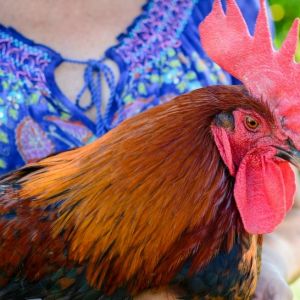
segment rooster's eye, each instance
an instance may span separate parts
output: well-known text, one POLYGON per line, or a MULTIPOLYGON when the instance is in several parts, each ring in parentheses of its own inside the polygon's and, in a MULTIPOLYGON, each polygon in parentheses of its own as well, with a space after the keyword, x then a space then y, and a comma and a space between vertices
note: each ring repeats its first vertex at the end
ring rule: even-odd
POLYGON ((247 129, 251 131, 256 131, 256 130, 259 126, 259 122, 257 120, 250 116, 246 116, 245 119, 245 124, 247 129))

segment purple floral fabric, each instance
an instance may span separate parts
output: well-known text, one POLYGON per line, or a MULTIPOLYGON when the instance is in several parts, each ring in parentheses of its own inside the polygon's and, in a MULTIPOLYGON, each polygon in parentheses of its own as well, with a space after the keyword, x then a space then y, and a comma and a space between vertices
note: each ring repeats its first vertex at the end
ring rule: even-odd
MULTIPOLYGON (((231 84, 232 78, 222 70, 208 58, 202 49, 198 34, 198 25, 210 11, 213 0, 202 1, 198 0, 149 0, 127 31, 118 37, 118 43, 109 49, 101 59, 92 59, 86 62, 79 62, 64 58, 54 50, 30 40, 11 28, 0 26, 0 174, 6 173, 27 163, 35 161, 54 153, 81 146, 94 140, 99 132, 104 133, 130 117, 145 110, 170 100, 176 96, 204 86, 215 84, 231 84), (101 99, 101 87, 98 83, 103 75, 111 90, 111 95, 105 113, 101 116, 101 102, 92 101, 88 108, 98 107, 97 124, 86 117, 84 109, 67 98, 57 86, 54 74, 55 68, 66 61, 87 64, 84 76, 85 85, 79 95, 88 88, 94 98, 101 99), (110 69, 106 64, 107 60, 112 60, 120 67, 120 80, 115 84, 110 69)), ((249 0, 246 4, 241 0, 242 8, 250 25, 257 11, 257 0, 249 0)))

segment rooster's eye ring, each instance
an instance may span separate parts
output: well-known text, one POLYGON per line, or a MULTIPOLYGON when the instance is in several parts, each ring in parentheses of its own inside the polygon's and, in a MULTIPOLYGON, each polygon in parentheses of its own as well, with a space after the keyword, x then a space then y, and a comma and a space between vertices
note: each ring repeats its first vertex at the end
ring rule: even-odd
POLYGON ((254 118, 251 116, 246 116, 245 119, 245 124, 247 129, 251 131, 256 131, 256 130, 259 126, 259 122, 254 118))

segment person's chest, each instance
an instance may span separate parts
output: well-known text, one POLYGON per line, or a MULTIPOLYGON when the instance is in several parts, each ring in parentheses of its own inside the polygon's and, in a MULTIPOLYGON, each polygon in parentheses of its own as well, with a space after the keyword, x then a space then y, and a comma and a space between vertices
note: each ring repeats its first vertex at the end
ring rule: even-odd
MULTIPOLYGON (((65 21, 67 25, 61 29, 57 24, 64 25, 64 14, 60 13, 59 23, 48 2, 24 1, 19 5, 3 5, 0 16, 0 129, 3 133, 0 137, 0 171, 5 172, 53 153, 80 146, 103 134, 125 120, 152 107, 170 100, 176 96, 206 85, 230 82, 230 78, 207 58, 200 47, 197 27, 203 16, 197 12, 208 9, 209 3, 185 0, 162 1, 158 0, 148 0, 146 5, 141 8, 142 0, 136 0, 137 16, 133 9, 129 21, 123 24, 116 22, 120 28, 111 34, 123 32, 117 37, 115 46, 111 46, 108 40, 106 44, 96 37, 100 29, 94 31, 97 21, 102 25, 105 19, 111 27, 113 23, 96 13, 89 17, 95 21, 88 21, 89 14, 72 10, 71 19, 65 21), (92 34, 85 33, 71 24, 80 24, 84 27, 85 21, 92 34), (57 46, 64 44, 73 51, 70 56, 57 46), (22 14, 23 4, 28 4, 28 13, 22 14), (81 46, 86 56, 80 56, 81 46), (43 13, 37 20, 37 15, 41 9, 43 13), (51 36, 56 43, 50 44, 51 36), (38 22, 43 21, 39 29, 38 22), (74 30, 74 37, 70 36, 74 30)), ((90 13, 97 8, 95 0, 88 0, 85 8, 90 13)), ((109 7, 116 7, 117 0, 112 0, 109 7)), ((126 10, 124 6, 117 9, 124 15, 126 10)), ((70 4, 70 2, 52 1, 52 5, 59 3, 70 4)), ((103 26, 101 33, 110 31, 103 26)), ((111 13, 111 19, 120 15, 111 13)), ((98 2, 103 4, 109 1, 98 2)))
MULTIPOLYGON (((78 60, 100 59, 104 54, 107 49, 117 44, 117 36, 126 31, 126 28, 131 24, 133 19, 141 13, 142 7, 145 0, 124 1, 114 0, 58 1, 38 1, 34 0, 16 1, 2 1, 0 3, 2 8, 0 12, 0 20, 1 24, 14 28, 23 35, 33 40, 37 43, 49 47, 59 53, 63 57, 78 60)), ((55 70, 55 78, 58 85, 67 98, 74 102, 79 90, 83 87, 85 65, 65 62, 59 65, 55 70)), ((110 61, 108 63, 117 80, 119 73, 118 67, 114 62, 110 61)), ((104 84, 102 94, 104 102, 103 109, 109 97, 108 88, 104 84)), ((81 103, 84 105, 90 102, 90 95, 87 93, 82 96, 81 103)), ((86 113, 94 122, 96 119, 96 110, 92 109, 86 113)))
POLYGON ((55 0, 51 1, 39 1, 35 0, 15 1, 5 1, 1 0, 0 20, 3 25, 13 27, 21 33, 38 43, 46 45, 65 56, 77 59, 88 59, 92 57, 98 57, 104 53, 108 48, 116 44, 116 37, 125 31, 135 17, 141 13, 141 8, 146 0, 133 0, 129 1, 111 0, 59 1, 55 0))

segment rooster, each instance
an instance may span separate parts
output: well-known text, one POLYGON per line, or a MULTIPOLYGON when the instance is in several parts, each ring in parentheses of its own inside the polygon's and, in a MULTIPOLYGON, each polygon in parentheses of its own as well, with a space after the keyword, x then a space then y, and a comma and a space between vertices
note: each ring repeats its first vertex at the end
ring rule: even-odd
POLYGON ((272 48, 265 7, 262 0, 255 36, 250 36, 243 18, 234 0, 228 0, 226 14, 217 0, 212 11, 199 28, 204 49, 219 65, 243 82, 244 86, 214 86, 196 90, 132 118, 89 145, 52 156, 28 165, 0 179, 0 299, 45 298, 52 299, 129 299, 148 289, 172 289, 180 299, 251 299, 258 281, 263 234, 273 231, 291 207, 295 190, 295 180, 289 162, 299 167, 300 138, 297 99, 300 95, 298 84, 300 69, 293 61, 298 33, 298 21, 295 22, 281 50, 275 52, 272 48), (223 39, 223 49, 214 46, 223 39))

